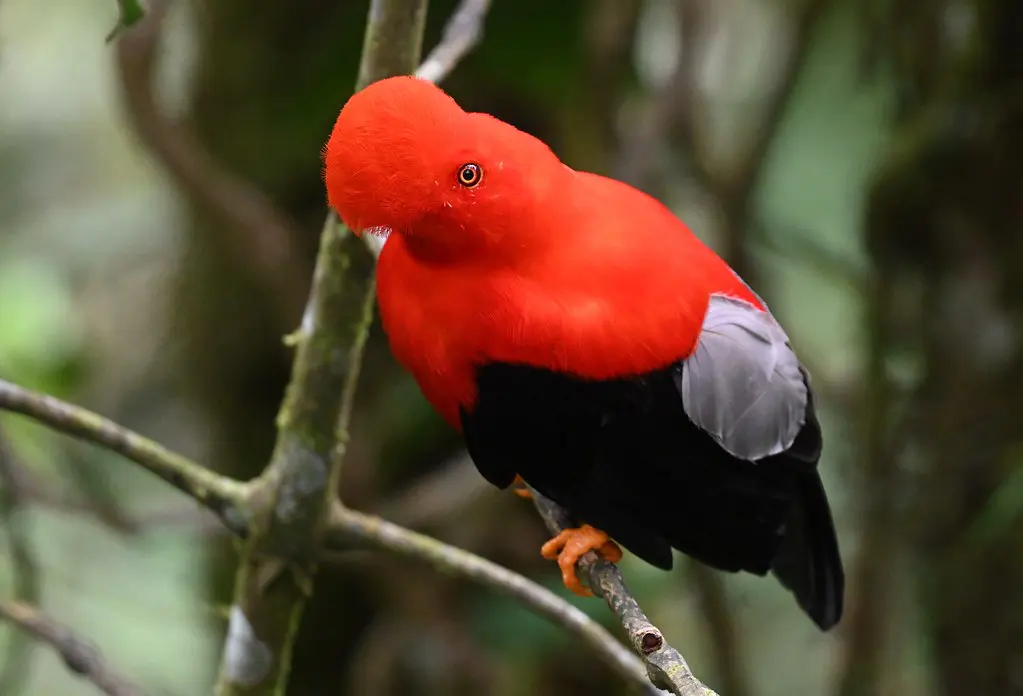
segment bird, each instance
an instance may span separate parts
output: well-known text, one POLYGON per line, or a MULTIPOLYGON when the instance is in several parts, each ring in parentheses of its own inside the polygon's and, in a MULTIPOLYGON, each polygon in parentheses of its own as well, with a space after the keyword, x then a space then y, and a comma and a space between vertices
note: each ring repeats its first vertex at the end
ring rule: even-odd
POLYGON ((574 523, 540 547, 543 557, 557 561, 565 587, 580 595, 592 594, 576 574, 576 561, 589 550, 617 562, 625 550, 655 567, 670 571, 675 550, 717 570, 775 576, 822 632, 838 623, 843 611, 844 574, 833 517, 818 468, 824 441, 808 373, 769 307, 730 266, 657 199, 621 181, 568 166, 544 142, 491 115, 466 111, 440 87, 412 75, 380 79, 352 95, 342 107, 321 154, 327 203, 354 234, 386 237, 376 268, 378 312, 393 356, 414 378, 426 399, 461 436, 479 474, 502 490, 522 482, 567 510, 574 523))

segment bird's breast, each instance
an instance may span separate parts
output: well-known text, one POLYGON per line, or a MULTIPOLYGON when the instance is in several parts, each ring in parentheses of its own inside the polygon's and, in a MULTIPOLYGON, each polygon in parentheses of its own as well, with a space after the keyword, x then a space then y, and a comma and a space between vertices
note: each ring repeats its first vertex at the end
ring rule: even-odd
POLYGON ((382 325, 392 352, 399 363, 413 375, 425 397, 453 427, 459 428, 459 407, 471 403, 475 396, 474 340, 473 317, 477 312, 475 298, 458 276, 421 265, 409 256, 400 237, 388 241, 381 255, 377 271, 377 293, 382 325))

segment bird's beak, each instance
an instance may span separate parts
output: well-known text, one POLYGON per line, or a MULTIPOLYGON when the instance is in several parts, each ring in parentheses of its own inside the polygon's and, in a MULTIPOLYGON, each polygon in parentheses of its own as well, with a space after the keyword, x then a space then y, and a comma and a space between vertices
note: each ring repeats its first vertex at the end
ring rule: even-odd
POLYGON ((392 231, 390 227, 386 226, 374 226, 352 225, 348 224, 342 219, 342 223, 346 225, 353 234, 358 237, 370 236, 379 237, 386 239, 392 231))
POLYGON ((374 256, 379 256, 391 232, 390 228, 381 226, 368 228, 364 230, 360 233, 367 247, 370 249, 374 256), (362 236, 364 232, 366 236, 362 236))

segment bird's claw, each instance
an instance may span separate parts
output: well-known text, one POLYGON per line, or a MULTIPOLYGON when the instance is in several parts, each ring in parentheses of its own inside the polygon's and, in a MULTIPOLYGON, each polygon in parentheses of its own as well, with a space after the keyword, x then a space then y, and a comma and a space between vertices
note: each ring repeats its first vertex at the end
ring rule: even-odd
POLYGON ((543 545, 540 553, 547 560, 556 560, 561 570, 564 585, 575 594, 585 597, 592 596, 592 591, 579 580, 576 571, 576 565, 581 557, 589 551, 596 551, 606 560, 613 563, 618 562, 622 556, 621 548, 603 532, 589 525, 584 525, 577 528, 569 528, 562 531, 543 545))

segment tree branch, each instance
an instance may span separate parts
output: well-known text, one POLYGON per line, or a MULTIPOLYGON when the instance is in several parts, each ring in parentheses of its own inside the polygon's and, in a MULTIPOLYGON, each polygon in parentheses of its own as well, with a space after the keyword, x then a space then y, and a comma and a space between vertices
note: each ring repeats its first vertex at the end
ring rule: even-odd
POLYGON ((656 694, 647 680, 643 666, 638 660, 601 626, 576 607, 534 581, 472 553, 393 524, 381 518, 337 505, 333 508, 325 539, 325 548, 336 551, 350 549, 352 540, 362 540, 401 555, 426 562, 440 571, 453 573, 489 587, 518 600, 528 607, 575 635, 597 652, 626 682, 648 694, 656 694))
MULTIPOLYGON (((678 696, 716 696, 715 692, 704 685, 693 675, 683 656, 666 642, 660 630, 651 623, 631 593, 616 565, 602 559, 592 552, 588 552, 580 560, 577 567, 589 580, 589 584, 594 594, 604 599, 621 623, 635 652, 644 660, 651 683, 678 696)), ((567 511, 534 489, 530 488, 535 505, 552 535, 556 535, 566 528, 576 526, 567 511)))
POLYGON ((106 665, 97 651, 87 642, 31 605, 18 602, 0 602, 0 619, 5 620, 27 635, 47 644, 59 653, 69 670, 81 676, 93 684, 102 692, 110 696, 145 696, 145 692, 140 688, 118 676, 106 665))
POLYGON ((229 529, 242 536, 246 534, 249 523, 245 502, 248 492, 248 485, 215 473, 201 465, 99 415, 50 396, 37 393, 0 379, 0 409, 21 414, 40 422, 53 429, 95 444, 122 455, 166 481, 215 513, 229 529))
MULTIPOLYGON (((291 380, 278 417, 278 439, 270 462, 256 484, 257 503, 267 512, 243 551, 217 691, 219 696, 272 695, 284 692, 300 618, 312 587, 325 526, 347 448, 349 421, 375 300, 373 270, 357 272, 349 260, 360 243, 329 214, 325 223, 310 296, 300 329, 288 339, 297 348, 291 380)), ((426 0, 372 0, 370 8, 356 90, 385 77, 413 73, 419 61, 427 6, 426 0)))
POLYGON ((462 59, 467 54, 481 41, 483 34, 483 24, 491 4, 491 0, 463 0, 447 23, 441 41, 430 53, 415 72, 417 76, 435 83, 444 79, 462 59))

